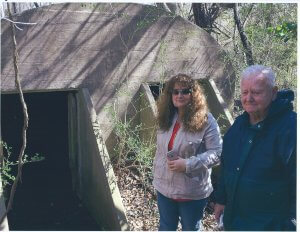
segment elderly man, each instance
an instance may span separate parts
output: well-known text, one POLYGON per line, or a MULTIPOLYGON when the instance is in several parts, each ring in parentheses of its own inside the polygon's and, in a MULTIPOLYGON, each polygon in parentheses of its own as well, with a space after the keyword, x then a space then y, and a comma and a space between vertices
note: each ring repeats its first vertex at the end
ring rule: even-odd
POLYGON ((275 231, 284 230, 295 230, 296 204, 296 114, 293 110, 292 102, 295 96, 291 90, 277 91, 275 84, 275 76, 271 68, 260 65, 254 65, 243 70, 241 82, 241 99, 243 108, 245 112, 237 118, 232 126, 224 136, 223 149, 221 157, 221 171, 216 193, 215 216, 217 221, 224 212, 223 222, 225 230, 237 230, 241 231, 252 230, 271 230, 275 231))

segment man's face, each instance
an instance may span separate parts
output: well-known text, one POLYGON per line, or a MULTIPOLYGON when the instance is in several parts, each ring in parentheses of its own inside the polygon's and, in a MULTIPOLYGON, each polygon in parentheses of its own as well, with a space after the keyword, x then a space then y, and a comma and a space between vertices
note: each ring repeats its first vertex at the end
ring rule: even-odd
POLYGON ((265 116, 267 112, 268 107, 272 101, 276 97, 277 89, 276 87, 272 87, 268 84, 266 79, 263 76, 259 75, 257 76, 252 76, 242 80, 241 85, 241 99, 242 105, 245 111, 249 113, 250 117, 253 115, 265 116))

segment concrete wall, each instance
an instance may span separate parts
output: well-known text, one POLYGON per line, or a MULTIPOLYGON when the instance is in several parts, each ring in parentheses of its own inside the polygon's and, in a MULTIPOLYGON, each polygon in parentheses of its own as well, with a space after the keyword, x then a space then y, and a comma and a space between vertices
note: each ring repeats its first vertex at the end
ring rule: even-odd
MULTIPOLYGON (((157 127, 156 120, 157 110, 156 103, 150 89, 148 84, 144 83, 136 94, 126 110, 126 114, 123 116, 123 120, 130 121, 133 128, 137 125, 140 125, 139 134, 141 140, 149 143, 149 145, 156 143, 156 133, 157 127)), ((224 135, 227 130, 233 123, 233 119, 224 101, 215 84, 214 80, 210 79, 200 79, 199 83, 202 87, 206 96, 208 106, 209 110, 213 115, 216 119, 219 125, 222 134, 224 135)), ((109 152, 110 156, 116 155, 114 149, 118 141, 113 130, 111 134, 106 141, 106 145, 109 152)))
MULTIPOLYGON (((0 218, 2 218, 2 217, 6 211, 6 209, 4 195, 2 191, 2 186, 1 175, 0 177, 0 218)), ((3 221, 0 225, 0 231, 9 231, 9 227, 8 223, 7 216, 6 216, 3 221)), ((2 152, 2 144, 1 147, 1 155, 3 155, 2 152)))
MULTIPOLYGON (((148 84, 143 83, 133 98, 132 102, 128 106, 125 112, 125 115, 121 118, 123 123, 130 121, 130 126, 134 131, 134 128, 138 126, 139 128, 137 131, 139 135, 141 141, 153 146, 156 142, 156 116, 157 112, 156 103, 150 89, 148 84)), ((110 157, 118 155, 115 150, 116 146, 118 143, 117 137, 115 133, 115 128, 106 141, 106 144, 110 157)))
POLYGON ((157 126, 156 122, 157 110, 156 103, 149 87, 149 85, 143 83, 140 89, 141 94, 140 107, 141 111, 140 116, 140 121, 142 125, 142 128, 140 136, 144 141, 148 141, 150 145, 151 144, 156 143, 156 130, 157 126))
MULTIPOLYGON (((3 188, 1 177, 1 174, 0 176, 0 218, 2 218, 2 217, 6 211, 6 207, 5 202, 3 188)), ((8 221, 6 216, 3 221, 0 225, 0 231, 8 231, 9 229, 8 221)), ((1 142, 0 147, 0 156, 1 164, 3 161, 3 146, 1 142)), ((1 134, 0 132, 0 141, 2 141, 1 134)))
MULTIPOLYGON (((118 112, 122 116, 140 87, 141 83, 164 81, 178 72, 188 73, 197 79, 214 79, 227 105, 231 103, 234 83, 234 73, 230 64, 226 59, 224 62, 224 51, 210 35, 195 25, 179 17, 175 17, 155 7, 139 4, 97 3, 69 3, 67 4, 56 4, 29 10, 15 16, 15 21, 38 23, 34 26, 22 26, 22 31, 17 30, 17 40, 20 60, 19 68, 23 90, 54 90, 63 89, 68 90, 85 88, 89 90, 102 131, 105 141, 112 131, 112 122, 106 109, 117 102, 118 112)), ((4 92, 14 91, 14 74, 12 56, 12 40, 8 21, 1 20, 1 78, 2 84, 0 89, 4 92)))
POLYGON ((213 79, 205 79, 204 80, 200 80, 200 84, 202 87, 206 96, 208 106, 209 110, 213 115, 216 119, 220 128, 222 134, 224 135, 225 133, 233 123, 233 119, 231 114, 220 93, 213 79))
POLYGON ((77 93, 69 96, 69 109, 72 113, 70 120, 70 137, 70 164, 73 176, 73 180, 74 186, 79 196, 97 222, 102 226, 104 230, 129 230, 121 197, 118 189, 116 180, 105 145, 99 134, 99 126, 96 121, 96 114, 91 101, 90 96, 87 90, 83 89, 77 93))
MULTIPOLYGON (((94 215, 99 215, 102 222, 114 225, 120 222, 123 227, 114 227, 113 230, 128 229, 116 185, 113 173, 104 143, 109 147, 115 146, 114 140, 107 139, 113 136, 113 128, 114 124, 109 109, 114 108, 120 117, 128 112, 132 114, 130 103, 135 99, 142 83, 153 82, 162 82, 178 72, 190 74, 196 79, 214 79, 226 104, 230 104, 233 92, 234 80, 234 73, 230 64, 223 59, 224 52, 214 39, 207 33, 195 25, 179 17, 175 17, 152 6, 136 4, 74 3, 70 4, 55 4, 50 6, 29 10, 15 16, 15 21, 38 23, 34 26, 22 26, 23 30, 17 32, 17 39, 19 55, 19 66, 22 88, 27 91, 76 90, 85 88, 88 90, 69 96, 70 102, 69 106, 71 127, 70 132, 71 169, 74 176, 73 183, 83 200, 91 209, 94 215), (94 134, 96 128, 101 129, 100 136, 94 134)), ((1 19, 1 92, 15 92, 10 23, 1 19)), ((155 123, 152 119, 154 110, 149 111, 138 115, 137 120, 144 123, 145 127, 152 127, 155 123)), ((138 107, 153 102, 146 87, 142 91, 148 93, 144 99, 137 103, 138 107)), ((213 108, 216 104, 211 99, 219 99, 211 95, 216 94, 216 90, 207 90, 209 103, 213 108)), ((149 130, 140 136, 146 136, 153 132, 149 130)))

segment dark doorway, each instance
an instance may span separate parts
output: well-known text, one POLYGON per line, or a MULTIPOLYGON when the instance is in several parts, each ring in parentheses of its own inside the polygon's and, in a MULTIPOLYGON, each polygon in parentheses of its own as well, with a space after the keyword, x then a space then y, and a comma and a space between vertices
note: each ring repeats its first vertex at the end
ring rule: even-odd
POLYGON ((149 84, 150 89, 155 100, 155 101, 158 100, 160 93, 163 89, 164 88, 164 84, 160 83, 151 83, 153 84, 149 84))
MULTIPOLYGON (((37 153, 46 158, 42 161, 25 164, 23 168, 22 183, 18 185, 12 211, 8 214, 8 218, 10 230, 100 230, 101 228, 91 217, 72 189, 72 183, 71 174, 69 166, 68 147, 68 109, 67 92, 50 92, 46 93, 25 93, 25 100, 27 104, 29 117, 29 126, 27 136, 27 147, 25 152, 28 156, 32 156, 37 153)), ((23 114, 18 94, 1 94, 1 126, 2 138, 12 149, 12 157, 16 158, 21 146, 21 134, 23 123, 23 114)))

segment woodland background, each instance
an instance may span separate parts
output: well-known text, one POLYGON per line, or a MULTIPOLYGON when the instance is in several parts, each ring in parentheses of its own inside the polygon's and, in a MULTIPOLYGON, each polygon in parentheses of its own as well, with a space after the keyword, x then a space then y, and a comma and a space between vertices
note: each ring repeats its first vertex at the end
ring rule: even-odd
MULTIPOLYGON (((225 61, 232 64, 236 74, 234 107, 230 110, 235 118, 242 110, 240 102, 239 77, 243 69, 252 64, 260 64, 271 66, 276 74, 276 81, 280 89, 288 88, 293 90, 297 97, 297 7, 297 3, 248 3, 242 4, 232 3, 152 3, 156 7, 164 10, 175 16, 179 15, 200 27, 216 39, 226 52, 225 61)), ((132 230, 157 230, 158 222, 158 213, 156 203, 156 194, 151 184, 152 178, 152 159, 150 155, 155 148, 155 144, 146 144, 137 137, 138 128, 134 129, 115 117, 116 125, 115 133, 119 136, 120 143, 117 147, 120 156, 115 159, 115 172, 118 177, 119 186, 126 210, 129 223, 132 230)), ((30 3, 11 3, 11 13, 19 13, 25 10, 51 4, 42 2, 34 2, 30 3)), ((204 225, 206 230, 216 230, 216 224, 208 206, 205 215, 204 225)), ((8 17, 7 3, 1 3, 1 18, 8 17)), ((1 168, 1 178, 5 177, 1 168)))

